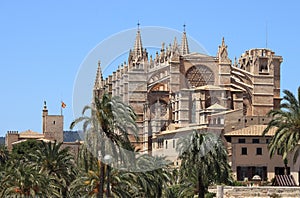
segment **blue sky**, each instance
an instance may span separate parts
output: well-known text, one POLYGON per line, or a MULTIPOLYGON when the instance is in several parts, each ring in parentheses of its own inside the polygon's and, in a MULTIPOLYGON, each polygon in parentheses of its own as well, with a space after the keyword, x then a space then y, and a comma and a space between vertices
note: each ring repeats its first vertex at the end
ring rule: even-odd
MULTIPOLYGON (((100 42, 114 34, 127 29, 136 28, 136 22, 140 20, 141 26, 162 26, 182 31, 183 22, 187 24, 187 33, 203 45, 211 55, 215 55, 223 35, 227 43, 230 58, 238 57, 246 50, 252 48, 261 48, 266 46, 266 22, 268 27, 268 47, 283 57, 281 81, 281 88, 290 90, 295 93, 300 81, 299 77, 300 67, 298 62, 300 43, 299 39, 300 31, 299 25, 300 13, 300 4, 297 0, 284 3, 280 1, 260 1, 256 0, 244 3, 240 1, 104 1, 78 1, 74 0, 54 1, 18 1, 12 0, 10 1, 0 1, 0 80, 1 99, 0 104, 0 136, 4 136, 7 130, 14 130, 23 131, 29 129, 41 132, 41 113, 44 99, 46 100, 50 114, 60 114, 60 101, 63 100, 68 106, 64 109, 65 121, 65 129, 69 128, 70 122, 74 119, 72 105, 73 88, 77 73, 85 57, 100 42)), ((132 34, 132 46, 136 35, 132 34)))

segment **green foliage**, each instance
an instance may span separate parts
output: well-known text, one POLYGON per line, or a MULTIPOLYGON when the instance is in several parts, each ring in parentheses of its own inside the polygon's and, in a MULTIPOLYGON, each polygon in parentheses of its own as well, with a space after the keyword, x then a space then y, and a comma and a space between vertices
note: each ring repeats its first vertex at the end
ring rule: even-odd
POLYGON ((201 134, 197 131, 193 131, 191 134, 186 137, 179 139, 177 143, 177 148, 176 148, 179 152, 179 158, 182 160, 180 168, 180 176, 181 182, 188 186, 190 188, 189 192, 197 192, 199 198, 204 198, 204 195, 207 189, 210 184, 215 184, 230 183, 231 181, 231 175, 230 177, 231 170, 227 160, 227 152, 225 148, 221 139, 216 135, 211 133, 201 134))
POLYGON ((14 145, 12 151, 11 156, 12 154, 12 158, 17 159, 29 159, 32 158, 28 155, 31 154, 37 150, 39 150, 41 146, 41 141, 34 140, 30 140, 30 139, 25 141, 14 145))
POLYGON ((246 184, 245 183, 240 181, 235 180, 230 184, 233 186, 246 186, 246 184))
POLYGON ((290 91, 286 90, 283 91, 284 94, 283 101, 280 105, 280 108, 272 110, 267 114, 273 118, 268 124, 267 128, 263 132, 263 136, 272 128, 276 127, 276 133, 272 138, 268 146, 270 155, 271 157, 279 151, 282 155, 283 160, 287 160, 287 154, 295 152, 293 162, 295 163, 299 155, 300 149, 298 143, 300 140, 300 86, 298 89, 298 94, 297 99, 290 91))
POLYGON ((2 172, 1 176, 2 176, 0 184, 1 188, 0 189, 0 197, 26 197, 45 196, 49 196, 50 194, 54 194, 55 189, 51 189, 49 184, 50 180, 47 176, 41 173, 37 170, 29 163, 23 163, 22 161, 18 161, 14 160, 9 163, 6 167, 5 171, 2 172))
POLYGON ((205 198, 212 198, 216 197, 216 193, 209 192, 205 194, 205 198))
POLYGON ((4 145, 1 145, 0 148, 0 171, 3 170, 4 167, 9 158, 9 153, 7 149, 4 145))

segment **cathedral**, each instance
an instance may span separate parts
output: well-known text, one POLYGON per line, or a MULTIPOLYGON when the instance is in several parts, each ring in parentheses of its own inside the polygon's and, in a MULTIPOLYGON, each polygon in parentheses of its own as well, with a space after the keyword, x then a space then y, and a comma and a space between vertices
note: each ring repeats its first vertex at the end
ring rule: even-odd
MULTIPOLYGON (((272 131, 262 138, 262 132, 270 120, 266 115, 269 110, 278 108, 281 101, 280 94, 280 67, 283 60, 281 56, 275 54, 272 50, 263 48, 256 48, 245 51, 239 58, 232 61, 228 56, 227 46, 223 38, 215 56, 208 55, 190 51, 186 31, 182 33, 181 44, 174 38, 173 44, 166 46, 163 42, 160 51, 153 57, 148 55, 147 49, 143 48, 141 31, 138 27, 133 48, 129 53, 128 61, 106 78, 103 78, 99 60, 93 92, 94 97, 100 97, 105 92, 115 96, 119 96, 123 102, 130 105, 138 116, 136 122, 139 128, 140 142, 135 142, 143 152, 151 154, 164 156, 178 165, 176 147, 176 143, 179 138, 190 131, 211 132, 219 134, 225 140, 229 155, 229 159, 235 178, 239 180, 251 179, 254 175, 258 175, 264 180, 270 179, 282 171, 283 163, 279 155, 270 159, 268 154, 267 145, 274 132, 272 131)), ((298 177, 299 168, 289 163, 290 173, 295 173, 294 177, 298 177)))

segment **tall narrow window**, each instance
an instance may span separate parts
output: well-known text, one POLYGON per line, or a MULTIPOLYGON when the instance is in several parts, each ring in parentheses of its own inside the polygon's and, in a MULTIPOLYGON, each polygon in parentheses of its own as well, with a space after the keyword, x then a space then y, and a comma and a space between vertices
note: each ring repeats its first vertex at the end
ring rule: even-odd
POLYGON ((243 155, 247 155, 247 147, 242 147, 241 154, 243 155))

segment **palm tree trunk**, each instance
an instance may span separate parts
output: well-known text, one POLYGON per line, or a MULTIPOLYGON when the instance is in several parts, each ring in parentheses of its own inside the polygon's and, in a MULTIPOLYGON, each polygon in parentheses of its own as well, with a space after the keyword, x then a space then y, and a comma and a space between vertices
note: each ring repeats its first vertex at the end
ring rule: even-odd
MULTIPOLYGON (((105 165, 101 160, 103 159, 99 158, 100 162, 100 166, 99 181, 99 185, 98 194, 97 198, 103 198, 104 196, 104 188, 105 172, 105 165)), ((105 153, 105 143, 103 142, 101 142, 100 147, 101 157, 104 157, 105 153)))
POLYGON ((104 178, 105 180, 104 176, 105 170, 105 166, 103 162, 101 160, 100 163, 100 170, 99 181, 99 185, 98 194, 97 198, 103 198, 104 192, 104 178))
POLYGON ((198 198, 204 198, 205 196, 205 188, 203 183, 202 178, 200 173, 198 173, 198 198))
POLYGON ((287 175, 288 175, 288 160, 286 159, 284 159, 284 174, 287 175))

